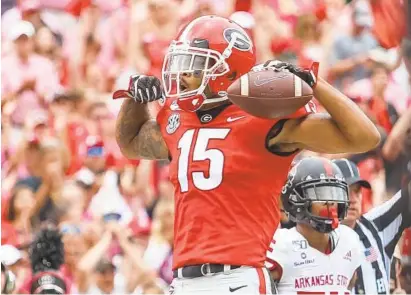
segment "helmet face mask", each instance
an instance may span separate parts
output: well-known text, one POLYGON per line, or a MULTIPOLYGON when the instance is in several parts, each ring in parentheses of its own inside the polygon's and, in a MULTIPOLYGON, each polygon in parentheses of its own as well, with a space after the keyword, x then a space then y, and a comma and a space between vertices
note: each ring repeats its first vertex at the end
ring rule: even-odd
POLYGON ((166 97, 177 97, 181 99, 203 94, 209 80, 223 75, 229 72, 229 68, 220 53, 212 50, 192 47, 187 44, 179 45, 172 44, 164 60, 162 75, 166 97), (201 77, 201 81, 196 89, 186 89, 186 86, 181 82, 183 74, 189 74, 201 77))
POLYGON ((296 208, 294 216, 291 212, 290 215, 291 219, 298 223, 305 223, 309 225, 319 232, 326 233, 331 232, 338 225, 337 221, 341 221, 346 217, 348 206, 348 186, 344 183, 340 183, 338 180, 328 179, 323 183, 319 183, 316 181, 298 184, 290 196, 289 202, 293 203, 296 208), (328 203, 337 204, 337 212, 332 212, 334 211, 328 207, 327 214, 320 214, 318 215, 313 213, 312 206, 317 203, 319 203, 327 205, 328 203), (334 220, 334 218, 338 218, 338 220, 334 220))
POLYGON ((296 223, 303 223, 308 225, 317 231, 323 233, 328 233, 335 229, 338 225, 346 216, 349 205, 348 196, 348 186, 342 177, 342 174, 338 167, 330 161, 326 162, 320 158, 308 158, 303 160, 290 171, 287 182, 283 189, 281 196, 284 208, 288 213, 289 218, 296 223), (324 170, 324 162, 331 166, 324 170), (325 170, 330 170, 329 168, 333 169, 327 174, 325 170))

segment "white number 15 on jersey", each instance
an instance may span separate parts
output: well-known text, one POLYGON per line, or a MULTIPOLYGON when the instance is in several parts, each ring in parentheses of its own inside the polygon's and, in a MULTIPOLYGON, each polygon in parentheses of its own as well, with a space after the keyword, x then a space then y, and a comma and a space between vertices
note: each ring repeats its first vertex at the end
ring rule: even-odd
POLYGON ((222 151, 218 149, 206 149, 210 140, 220 140, 225 139, 230 131, 228 128, 204 128, 199 130, 196 138, 194 139, 195 129, 188 130, 183 134, 178 143, 178 149, 180 149, 180 155, 178 161, 178 178, 181 189, 181 192, 187 192, 189 187, 188 180, 188 167, 190 159, 190 150, 194 144, 194 148, 191 161, 200 161, 209 160, 209 176, 207 179, 204 172, 192 172, 193 185, 198 189, 203 190, 210 190, 214 189, 220 185, 223 179, 224 155, 222 151))

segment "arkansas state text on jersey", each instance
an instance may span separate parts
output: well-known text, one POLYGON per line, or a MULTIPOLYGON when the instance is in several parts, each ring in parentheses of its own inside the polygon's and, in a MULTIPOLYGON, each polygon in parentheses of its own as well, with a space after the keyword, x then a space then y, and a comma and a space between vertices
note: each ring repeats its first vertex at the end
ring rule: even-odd
POLYGON ((310 276, 302 277, 294 279, 294 288, 297 289, 302 289, 314 287, 319 286, 323 286, 334 285, 347 287, 350 281, 350 279, 343 275, 338 275, 336 276, 332 274, 322 274, 324 275, 310 276))
POLYGON ((281 279, 277 286, 280 294, 310 294, 314 292, 316 294, 350 294, 348 287, 352 277, 364 258, 360 250, 360 242, 356 233, 347 226, 341 225, 332 233, 335 244, 334 250, 329 254, 324 254, 309 246, 307 240, 297 231, 295 227, 291 229, 279 229, 276 233, 267 253, 266 266, 270 269, 277 267, 281 267, 282 271, 281 279))
MULTIPOLYGON (((174 100, 168 99, 156 118, 170 153, 170 179, 175 188, 176 211, 175 215, 174 256, 173 269, 188 265, 211 263, 264 267, 265 253, 279 221, 278 197, 295 154, 280 157, 271 153, 266 149, 266 137, 277 121, 252 117, 234 105, 226 105, 209 112, 181 112, 174 100)), ((303 109, 293 117, 305 115, 307 111, 303 109)))

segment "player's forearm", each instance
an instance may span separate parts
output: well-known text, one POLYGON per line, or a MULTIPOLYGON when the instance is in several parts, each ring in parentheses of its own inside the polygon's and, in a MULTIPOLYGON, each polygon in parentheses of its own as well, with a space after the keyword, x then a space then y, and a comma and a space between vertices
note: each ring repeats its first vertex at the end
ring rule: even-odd
POLYGON ((317 85, 314 91, 314 95, 316 98, 324 107, 330 115, 336 126, 347 141, 359 148, 362 151, 367 151, 376 147, 380 140, 380 135, 376 127, 372 122, 361 110, 358 106, 347 97, 330 85, 323 79, 319 78, 317 85))
POLYGON ((116 139, 119 146, 122 152, 126 157, 133 158, 138 156, 138 152, 135 147, 135 143, 142 127, 150 118, 148 109, 147 105, 141 104, 135 102, 131 99, 126 99, 123 103, 120 111, 117 118, 116 125, 116 139))
POLYGON ((150 119, 150 117, 147 105, 137 103, 128 98, 123 104, 118 116, 116 126, 116 140, 123 154, 129 158, 136 158, 154 160, 168 159, 168 150, 165 142, 162 136, 159 126, 156 121, 150 119))

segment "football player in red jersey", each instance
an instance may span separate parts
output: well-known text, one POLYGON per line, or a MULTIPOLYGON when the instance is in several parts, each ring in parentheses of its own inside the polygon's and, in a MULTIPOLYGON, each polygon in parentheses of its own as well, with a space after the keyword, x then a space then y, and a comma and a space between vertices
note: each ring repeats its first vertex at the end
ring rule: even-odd
POLYGON ((354 103, 323 80, 315 77, 312 72, 287 64, 265 63, 267 67, 284 67, 312 86, 317 99, 330 114, 315 114, 309 107, 303 108, 291 116, 278 120, 263 119, 251 116, 230 102, 226 95, 227 88, 237 79, 251 70, 255 63, 255 49, 247 33, 237 24, 224 18, 215 16, 204 16, 194 20, 184 27, 170 47, 165 59, 162 74, 165 97, 159 79, 151 76, 131 76, 128 90, 119 90, 114 93, 113 98, 126 97, 117 120, 116 138, 122 151, 128 158, 170 159, 170 179, 175 188, 174 255, 173 267, 174 277, 172 287, 175 294, 188 293, 224 293, 271 294, 271 286, 268 272, 264 267, 265 254, 280 218, 280 212, 277 200, 295 154, 302 149, 331 153, 354 152, 364 152, 376 146, 379 141, 379 134, 373 124, 354 103), (151 119, 147 107, 147 103, 158 99, 163 106, 155 120, 151 119))

